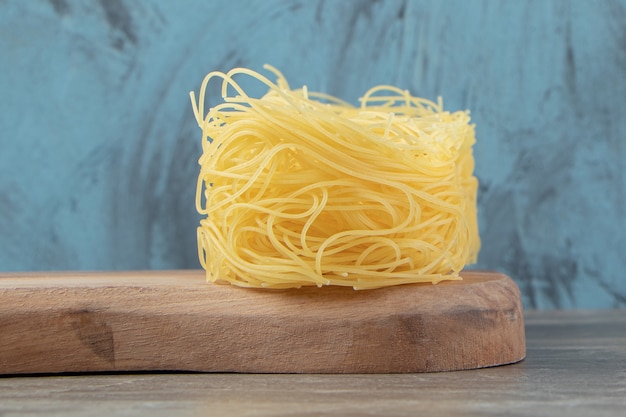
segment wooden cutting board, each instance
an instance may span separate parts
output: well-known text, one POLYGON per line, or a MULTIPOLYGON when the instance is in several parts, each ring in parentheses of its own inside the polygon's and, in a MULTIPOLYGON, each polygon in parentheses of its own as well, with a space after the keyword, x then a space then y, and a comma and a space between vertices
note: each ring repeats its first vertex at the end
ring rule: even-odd
POLYGON ((255 290, 205 283, 204 271, 145 271, 135 272, 0 273, 0 374, 124 371, 185 371, 275 373, 389 373, 443 371, 478 368, 518 362, 525 357, 525 334, 520 293, 515 283, 503 274, 488 272, 465 272, 463 281, 401 286, 362 291, 339 287, 309 288, 294 290, 255 290))

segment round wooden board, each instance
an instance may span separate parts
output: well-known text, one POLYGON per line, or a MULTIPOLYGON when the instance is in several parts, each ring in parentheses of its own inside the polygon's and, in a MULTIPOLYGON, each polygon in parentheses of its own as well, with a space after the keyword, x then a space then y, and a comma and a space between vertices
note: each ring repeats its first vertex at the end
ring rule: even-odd
POLYGON ((447 371, 487 367, 517 362, 525 357, 524 325, 520 292, 514 281, 505 275, 491 272, 463 272, 463 281, 449 281, 434 285, 410 285, 363 291, 340 287, 306 288, 295 290, 255 290, 205 283, 203 271, 146 271, 131 272, 0 274, 0 374, 123 371, 182 371, 272 373, 397 373, 447 371))

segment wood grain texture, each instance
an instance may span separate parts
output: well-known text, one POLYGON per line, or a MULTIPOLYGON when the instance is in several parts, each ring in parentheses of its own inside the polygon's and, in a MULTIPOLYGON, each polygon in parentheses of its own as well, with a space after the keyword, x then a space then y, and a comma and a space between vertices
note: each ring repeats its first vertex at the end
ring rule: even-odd
POLYGON ((463 281, 393 287, 369 291, 355 291, 350 288, 332 287, 269 291, 205 284, 203 271, 166 271, 158 272, 0 274, 0 374, 76 372, 177 370, 186 371, 274 373, 390 373, 438 371, 478 368, 521 361, 525 355, 524 325, 519 290, 511 279, 500 273, 466 272, 463 281))
POLYGON ((36 377, 20 376, 0 378, 0 415, 8 417, 93 417, 108 416, 191 417, 211 415, 227 417, 278 417, 326 416, 357 417, 361 416, 410 417, 423 414, 435 417, 465 416, 552 417, 623 417, 626 403, 626 314, 619 310, 596 311, 525 311, 528 353, 525 360, 512 365, 457 372, 364 375, 258 374, 217 373, 203 374, 190 373, 81 375, 36 377))

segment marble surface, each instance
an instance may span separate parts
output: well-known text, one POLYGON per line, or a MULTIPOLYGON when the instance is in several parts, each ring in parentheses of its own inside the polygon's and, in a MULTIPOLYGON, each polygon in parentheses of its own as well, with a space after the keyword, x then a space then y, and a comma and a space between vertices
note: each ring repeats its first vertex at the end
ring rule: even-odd
POLYGON ((365 375, 289 375, 227 374, 138 374, 13 377, 0 377, 0 415, 4 417, 39 416, 181 416, 211 415, 228 416, 308 416, 327 415, 350 416, 374 415, 389 416, 413 416, 425 413, 432 416, 565 416, 569 417, 608 416, 622 416, 626 407, 626 315, 620 310, 601 311, 533 312, 526 313, 528 354, 526 360, 517 364, 477 370, 425 374, 365 375))
POLYGON ((267 62, 281 69, 294 85, 331 93, 354 103, 365 90, 376 84, 394 84, 431 99, 442 96, 447 109, 470 109, 477 128, 476 173, 480 180, 479 213, 483 247, 478 268, 499 270, 517 279, 527 308, 606 308, 626 306, 625 258, 621 249, 626 245, 626 145, 626 76, 626 0, 593 2, 561 0, 500 2, 486 0, 408 1, 243 1, 19 0, 1 0, 0 13, 0 270, 196 268, 196 258, 194 197, 201 137, 192 116, 188 94, 208 71, 244 66, 259 70, 267 62))

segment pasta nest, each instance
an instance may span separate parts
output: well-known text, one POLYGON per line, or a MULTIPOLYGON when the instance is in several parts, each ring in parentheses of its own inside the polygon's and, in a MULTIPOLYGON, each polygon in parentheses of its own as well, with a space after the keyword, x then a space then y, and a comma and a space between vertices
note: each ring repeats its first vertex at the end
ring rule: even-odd
POLYGON ((357 107, 327 94, 309 92, 307 88, 291 89, 282 74, 270 66, 265 66, 278 77, 275 83, 253 70, 238 68, 227 73, 211 72, 202 81, 198 99, 191 93, 194 113, 202 134, 202 150, 196 197, 197 210, 203 215, 197 233, 199 258, 210 282, 225 282, 244 287, 282 288, 335 285, 366 289, 402 284, 460 279, 459 273, 465 265, 476 261, 480 245, 476 214, 477 179, 473 176, 474 160, 472 151, 475 135, 468 111, 443 111, 441 99, 436 103, 391 86, 378 86, 368 90, 357 107), (208 82, 221 79, 223 101, 205 112, 204 103, 208 82), (235 78, 249 76, 267 86, 268 92, 259 98, 250 97, 235 78))

